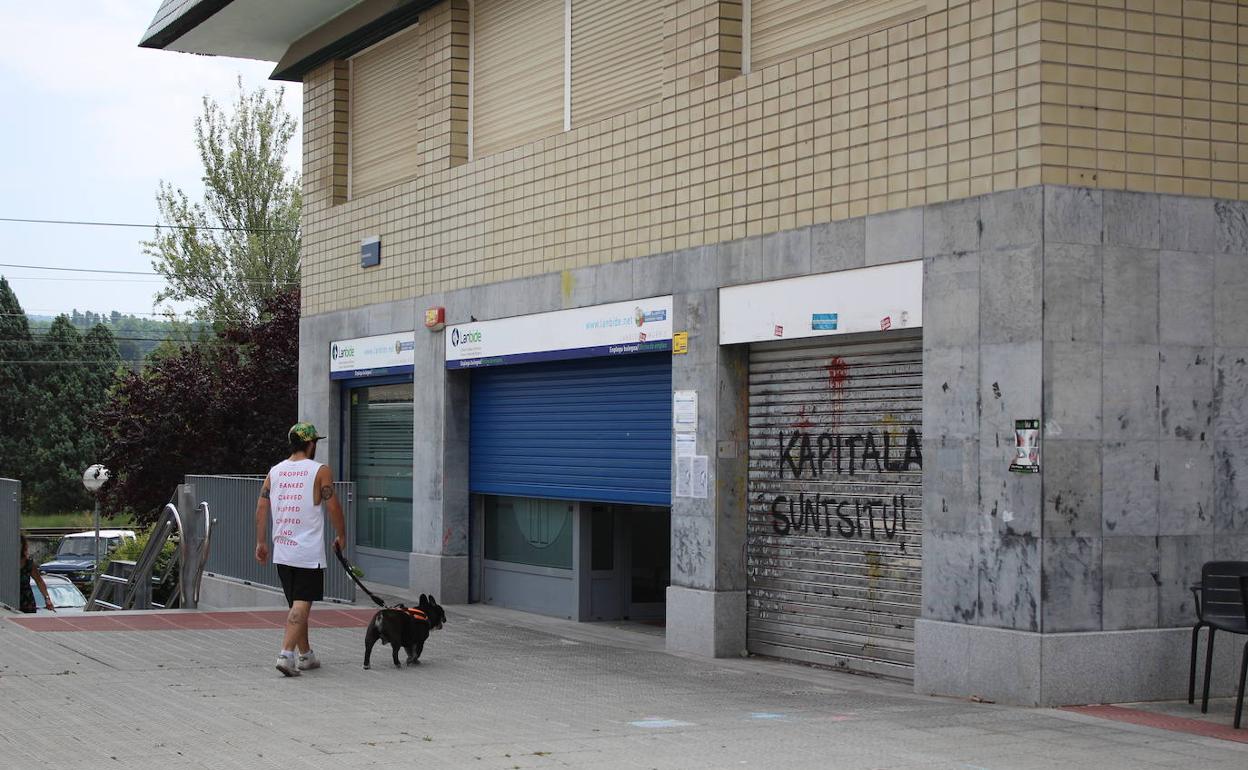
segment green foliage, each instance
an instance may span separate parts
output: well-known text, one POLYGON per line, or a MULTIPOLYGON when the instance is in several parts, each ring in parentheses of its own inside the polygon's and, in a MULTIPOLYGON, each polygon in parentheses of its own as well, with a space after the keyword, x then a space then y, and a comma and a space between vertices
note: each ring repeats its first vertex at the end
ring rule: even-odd
MULTIPOLYGON (((117 347, 120 360, 129 368, 137 371, 145 360, 156 351, 164 349, 174 349, 210 335, 211 331, 206 324, 199 322, 188 323, 173 319, 139 317, 114 311, 107 314, 74 309, 69 317, 71 324, 81 331, 87 331, 98 324, 103 324, 112 334, 117 347)), ((37 337, 46 334, 52 323, 53 317, 29 316, 30 331, 37 337)))
POLYGON ((299 228, 301 193, 299 178, 288 174, 285 164, 288 146, 298 125, 282 106, 282 89, 271 94, 262 88, 248 94, 239 82, 239 93, 230 113, 205 96, 202 115, 195 121, 195 141, 203 167, 204 200, 192 203, 183 190, 163 181, 156 196, 161 220, 174 228, 158 228, 153 239, 143 243, 145 253, 153 258, 153 268, 170 282, 156 297, 158 302, 169 300, 195 303, 200 318, 239 322, 256 321, 266 300, 299 284, 299 228))
POLYGON ((33 385, 30 380, 29 366, 23 364, 30 356, 32 337, 28 322, 18 299, 5 278, 0 275, 0 393, 4 394, 0 401, 0 477, 22 479, 29 433, 24 424, 27 416, 33 385))
POLYGON ((26 430, 24 470, 21 476, 26 507, 33 512, 47 513, 92 507, 91 498, 81 485, 81 474, 98 456, 101 446, 96 432, 90 429, 90 421, 104 404, 120 360, 110 332, 102 325, 94 326, 84 337, 72 324, 68 315, 54 319, 46 334, 33 343, 33 352, 27 375, 32 387, 28 395, 26 416, 20 423, 26 430))
MULTIPOLYGON (((34 528, 73 528, 86 531, 94 526, 93 512, 89 511, 70 512, 47 514, 39 514, 23 511, 21 515, 20 523, 21 529, 34 528)), ((128 514, 123 513, 109 518, 107 528, 130 528, 133 518, 128 514)))
POLYGON ((228 326, 217 336, 169 353, 137 373, 127 374, 112 390, 107 406, 99 413, 94 426, 107 443, 99 460, 113 472, 112 480, 101 491, 101 504, 105 512, 132 511, 137 521, 151 522, 187 473, 230 474, 263 472, 287 453, 286 431, 297 418, 299 292, 289 290, 266 303, 261 321, 228 326))

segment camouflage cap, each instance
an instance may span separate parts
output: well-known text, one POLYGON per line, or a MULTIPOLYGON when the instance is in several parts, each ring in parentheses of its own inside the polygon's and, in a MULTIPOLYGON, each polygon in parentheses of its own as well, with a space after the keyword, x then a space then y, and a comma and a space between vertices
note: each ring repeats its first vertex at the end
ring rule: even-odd
POLYGON ((326 437, 318 434, 317 430, 313 424, 308 422, 299 422, 292 426, 287 434, 289 438, 307 442, 313 441, 326 438, 326 437))

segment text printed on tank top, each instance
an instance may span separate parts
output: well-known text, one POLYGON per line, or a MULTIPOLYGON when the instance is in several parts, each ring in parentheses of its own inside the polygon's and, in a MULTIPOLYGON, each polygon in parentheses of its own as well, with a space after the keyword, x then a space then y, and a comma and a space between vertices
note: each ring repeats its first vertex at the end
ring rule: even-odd
POLYGON ((322 566, 324 520, 323 507, 315 502, 314 493, 315 476, 321 465, 311 460, 281 462, 270 471, 270 479, 276 481, 276 496, 272 513, 274 562, 296 566, 315 567, 322 566))

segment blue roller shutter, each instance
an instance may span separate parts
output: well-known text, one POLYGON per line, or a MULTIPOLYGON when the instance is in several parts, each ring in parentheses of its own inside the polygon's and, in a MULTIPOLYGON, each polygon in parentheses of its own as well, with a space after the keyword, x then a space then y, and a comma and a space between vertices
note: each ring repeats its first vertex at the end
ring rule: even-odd
POLYGON ((470 489, 477 493, 529 497, 661 505, 670 505, 671 429, 671 355, 667 353, 584 359, 473 370, 471 390, 470 489))

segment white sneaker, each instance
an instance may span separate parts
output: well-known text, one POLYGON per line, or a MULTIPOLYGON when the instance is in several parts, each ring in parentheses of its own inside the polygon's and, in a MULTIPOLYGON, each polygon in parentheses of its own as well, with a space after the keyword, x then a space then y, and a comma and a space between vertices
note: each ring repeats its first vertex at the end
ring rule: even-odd
POLYGON ((289 655, 279 654, 277 657, 276 666, 277 670, 287 677, 299 676, 300 672, 294 655, 289 655))
POLYGON ((305 654, 298 654, 297 670, 303 671, 315 669, 319 668, 321 665, 314 652, 310 650, 305 654))

